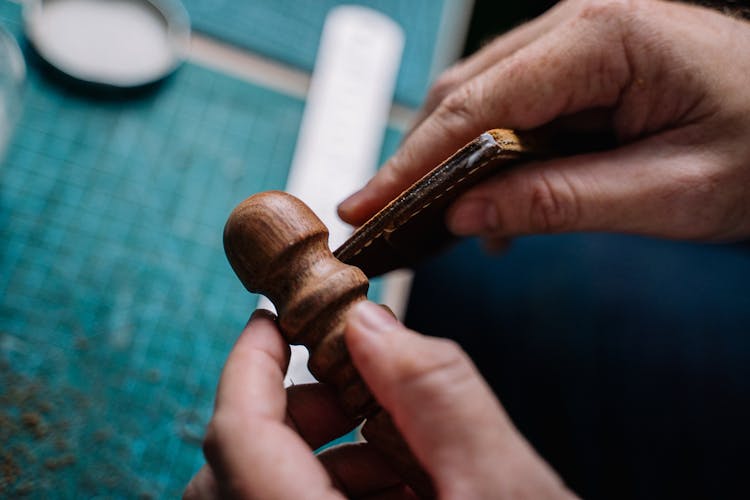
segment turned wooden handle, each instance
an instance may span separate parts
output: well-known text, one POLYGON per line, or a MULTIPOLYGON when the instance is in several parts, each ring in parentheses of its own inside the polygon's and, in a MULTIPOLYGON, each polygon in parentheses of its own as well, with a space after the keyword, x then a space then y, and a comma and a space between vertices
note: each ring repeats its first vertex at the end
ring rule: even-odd
POLYGON ((240 203, 231 214, 224 229, 224 248, 232 268, 249 291, 267 296, 277 309, 279 326, 288 343, 305 345, 310 352, 309 369, 319 381, 330 384, 336 389, 345 411, 355 419, 368 419, 362 431, 365 438, 382 453, 417 494, 424 497, 434 496, 431 481, 411 453, 388 415, 376 402, 352 364, 343 336, 345 314, 352 305, 365 299, 369 283, 365 275, 356 267, 344 264, 335 258, 329 249, 327 228, 305 204, 289 194, 277 191, 258 193, 240 203))

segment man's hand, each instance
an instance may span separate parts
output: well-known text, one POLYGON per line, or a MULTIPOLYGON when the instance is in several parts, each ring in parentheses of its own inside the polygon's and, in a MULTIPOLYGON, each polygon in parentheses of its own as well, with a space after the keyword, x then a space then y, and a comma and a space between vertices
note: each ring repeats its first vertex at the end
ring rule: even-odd
POLYGON ((540 17, 504 35, 467 60, 446 72, 433 87, 419 121, 399 150, 367 185, 339 206, 340 217, 358 225, 453 152, 486 129, 497 127, 530 130, 543 125, 612 133, 620 145, 613 150, 529 164, 500 175, 463 195, 449 211, 447 224, 457 235, 479 235, 493 243, 519 234, 576 231, 617 231, 685 239, 728 240, 750 237, 750 54, 750 24, 703 8, 652 0, 567 0, 540 17))
MULTIPOLYGON (((336 447, 314 457, 312 450, 351 429, 354 423, 346 419, 329 388, 320 384, 293 387, 285 392, 282 384, 289 351, 269 314, 255 314, 232 351, 224 369, 217 394, 215 411, 203 446, 207 465, 193 478, 185 493, 185 498, 246 498, 279 499, 365 497, 370 498, 416 498, 367 443, 336 447)), ((573 496, 549 467, 522 438, 466 355, 453 342, 426 337, 406 329, 380 307, 365 301, 351 310, 345 335, 352 359, 376 398, 392 416, 405 439, 432 479, 440 498, 568 498, 573 496)))

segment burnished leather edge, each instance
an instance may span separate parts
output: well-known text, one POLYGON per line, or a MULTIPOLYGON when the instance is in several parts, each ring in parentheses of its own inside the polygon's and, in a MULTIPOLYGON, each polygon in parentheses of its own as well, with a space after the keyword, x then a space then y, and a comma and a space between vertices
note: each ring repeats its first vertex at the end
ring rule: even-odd
POLYGON ((444 229, 432 230, 441 233, 426 239, 425 246, 420 248, 396 248, 392 243, 400 231, 413 231, 421 225, 433 224, 436 216, 442 219, 449 204, 469 188, 503 168, 514 165, 533 156, 532 150, 514 131, 503 129, 494 129, 483 133, 412 185, 355 231, 351 237, 333 253, 341 261, 361 268, 369 278, 394 269, 410 265, 420 258, 442 247, 442 240, 450 240, 451 236, 444 229))

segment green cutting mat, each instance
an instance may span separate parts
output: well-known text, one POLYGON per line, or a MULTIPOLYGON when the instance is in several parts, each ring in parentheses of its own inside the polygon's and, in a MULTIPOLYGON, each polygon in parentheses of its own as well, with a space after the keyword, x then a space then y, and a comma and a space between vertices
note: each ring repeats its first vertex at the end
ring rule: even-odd
MULTIPOLYGON (((211 410, 215 386, 226 355, 257 300, 241 287, 222 254, 221 231, 228 213, 237 202, 256 191, 284 187, 304 103, 296 99, 188 63, 151 96, 121 102, 93 101, 65 92, 30 68, 24 102, 25 110, 0 171, 0 485, 0 497, 26 494, 33 498, 175 498, 203 461, 199 443, 211 410)), ((0 0, 0 23, 19 33, 18 5, 0 0)), ((393 149, 399 133, 390 131, 385 150, 393 149)))
POLYGON ((395 99, 415 108, 421 103, 429 86, 433 61, 439 37, 450 36, 463 20, 454 10, 465 7, 456 0, 229 0, 183 0, 195 29, 242 47, 311 71, 313 67, 325 18, 331 8, 344 4, 354 4, 366 6, 382 12, 394 20, 403 28, 405 36, 405 46, 395 91, 395 99))

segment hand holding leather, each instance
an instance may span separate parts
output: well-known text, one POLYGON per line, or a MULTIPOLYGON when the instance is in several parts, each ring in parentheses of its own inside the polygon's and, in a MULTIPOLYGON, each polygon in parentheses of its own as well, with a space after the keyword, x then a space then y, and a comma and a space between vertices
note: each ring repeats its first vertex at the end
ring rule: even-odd
POLYGON ((500 126, 520 131, 557 130, 565 133, 582 129, 611 134, 618 144, 610 150, 532 162, 522 168, 506 170, 462 196, 447 214, 447 225, 455 235, 475 235, 495 239, 523 234, 571 231, 619 231, 674 238, 728 240, 750 237, 750 94, 746 91, 750 60, 745 49, 750 43, 750 23, 709 10, 673 2, 568 0, 537 19, 505 35, 442 77, 434 88, 420 122, 393 156, 367 186, 340 206, 341 218, 359 225, 435 165, 484 130, 500 126))

